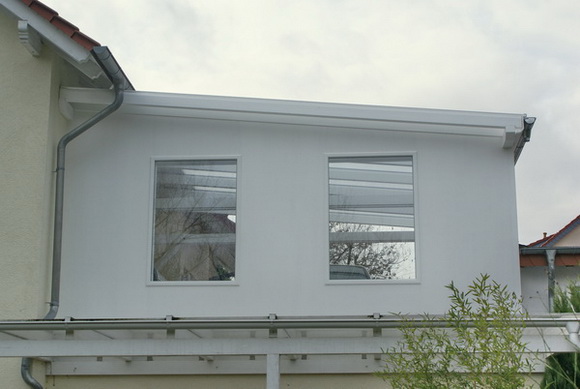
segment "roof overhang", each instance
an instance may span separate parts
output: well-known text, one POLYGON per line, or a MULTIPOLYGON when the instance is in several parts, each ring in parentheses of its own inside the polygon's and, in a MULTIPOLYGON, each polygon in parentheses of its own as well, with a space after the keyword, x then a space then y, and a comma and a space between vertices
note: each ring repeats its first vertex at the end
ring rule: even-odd
MULTIPOLYGON (((503 149, 514 149, 520 136, 524 130, 526 115, 499 113, 394 107, 266 99, 178 94, 128 91, 125 95, 125 101, 119 112, 142 115, 151 115, 254 122, 361 129, 366 130, 392 131, 496 138, 503 149)), ((61 92, 61 110, 70 118, 75 111, 95 112, 112 100, 112 94, 108 91, 77 88, 64 88, 61 92)))
POLYGON ((36 12, 30 8, 20 0, 0 0, 0 10, 6 11, 10 15, 18 21, 17 26, 21 43, 30 51, 32 55, 39 55, 43 44, 50 45, 60 57, 77 69, 88 78, 95 87, 102 88, 109 88, 112 84, 92 55, 89 47, 84 47, 36 12))
POLYGON ((547 251, 555 251, 555 260, 554 265, 558 267, 580 266, 580 247, 520 247, 520 267, 548 266, 546 254, 547 251))

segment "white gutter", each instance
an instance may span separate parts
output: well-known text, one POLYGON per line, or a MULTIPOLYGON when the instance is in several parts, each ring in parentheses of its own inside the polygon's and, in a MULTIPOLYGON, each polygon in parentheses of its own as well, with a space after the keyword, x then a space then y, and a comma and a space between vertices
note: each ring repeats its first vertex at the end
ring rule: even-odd
MULTIPOLYGON (((127 91, 121 112, 129 114, 239 121, 342 128, 432 134, 473 136, 491 138, 497 138, 502 148, 507 149, 514 148, 525 127, 526 115, 498 113, 378 106, 281 100, 215 96, 191 95, 164 93, 127 91)), ((110 102, 110 92, 79 88, 63 88, 61 95, 60 105, 63 113, 69 116, 76 110, 90 112, 110 102)))

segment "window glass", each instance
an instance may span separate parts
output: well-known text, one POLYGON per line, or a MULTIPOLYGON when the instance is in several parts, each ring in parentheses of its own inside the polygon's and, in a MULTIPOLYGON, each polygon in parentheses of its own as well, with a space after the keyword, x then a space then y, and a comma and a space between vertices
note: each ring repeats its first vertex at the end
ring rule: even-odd
POLYGON ((153 265, 153 281, 216 281, 233 280, 235 276, 236 189, 237 167, 236 160, 204 160, 202 161, 157 161, 155 165, 155 195, 153 265))
POLYGON ((339 157, 329 159, 329 257, 330 279, 415 279, 415 250, 413 160, 411 156, 339 157))

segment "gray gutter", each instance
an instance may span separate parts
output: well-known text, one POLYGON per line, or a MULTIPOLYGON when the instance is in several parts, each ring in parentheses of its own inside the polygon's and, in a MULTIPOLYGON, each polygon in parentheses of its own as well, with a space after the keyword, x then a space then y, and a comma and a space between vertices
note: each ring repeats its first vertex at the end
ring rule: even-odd
POLYGON ((557 254, 572 255, 580 255, 580 247, 569 246, 571 247, 540 247, 542 248, 534 247, 523 247, 519 249, 521 255, 545 255, 546 251, 551 250, 555 250, 557 254))
MULTIPOLYGON (((58 143, 57 152, 56 181, 53 241, 52 271, 51 282, 51 292, 50 309, 43 319, 48 320, 56 318, 60 301, 60 284, 62 249, 62 241, 64 198, 64 176, 66 147, 73 140, 118 109, 122 104, 124 96, 124 90, 132 87, 122 70, 106 46, 96 46, 90 51, 92 55, 111 82, 115 93, 114 101, 109 105, 89 119, 62 137, 58 143)), ((31 388, 42 389, 42 385, 32 376, 31 371, 32 359, 23 357, 21 365, 21 375, 23 379, 31 388)))
POLYGON ((122 104, 124 97, 124 91, 130 85, 116 61, 107 47, 102 46, 93 48, 92 54, 109 78, 113 84, 115 95, 114 101, 109 105, 89 119, 62 137, 58 143, 57 152, 56 183, 53 246, 52 269, 51 295, 50 308, 44 319, 51 319, 55 318, 58 310, 60 299, 60 281, 62 249, 63 213, 64 205, 64 184, 65 162, 66 147, 73 140, 118 109, 122 104))
POLYGON ((531 137, 531 132, 536 120, 536 117, 524 117, 524 128, 514 150, 514 164, 517 162, 524 147, 526 143, 530 141, 531 137))

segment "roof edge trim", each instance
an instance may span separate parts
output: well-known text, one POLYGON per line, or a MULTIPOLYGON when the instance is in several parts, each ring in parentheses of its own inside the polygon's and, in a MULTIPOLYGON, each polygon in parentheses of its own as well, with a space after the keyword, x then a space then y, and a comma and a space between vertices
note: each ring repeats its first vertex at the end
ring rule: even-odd
MULTIPOLYGON (((525 115, 466 111, 381 106, 266 99, 235 97, 212 96, 128 91, 121 112, 135 114, 198 118, 202 119, 229 120, 315 126, 337 127, 376 130, 430 133, 501 138, 502 147, 506 147, 506 135, 508 131, 517 135, 523 131, 525 115)), ((76 111, 96 111, 100 105, 106 105, 113 98, 109 91, 78 88, 62 88, 61 97, 65 106, 69 105, 76 111)))

